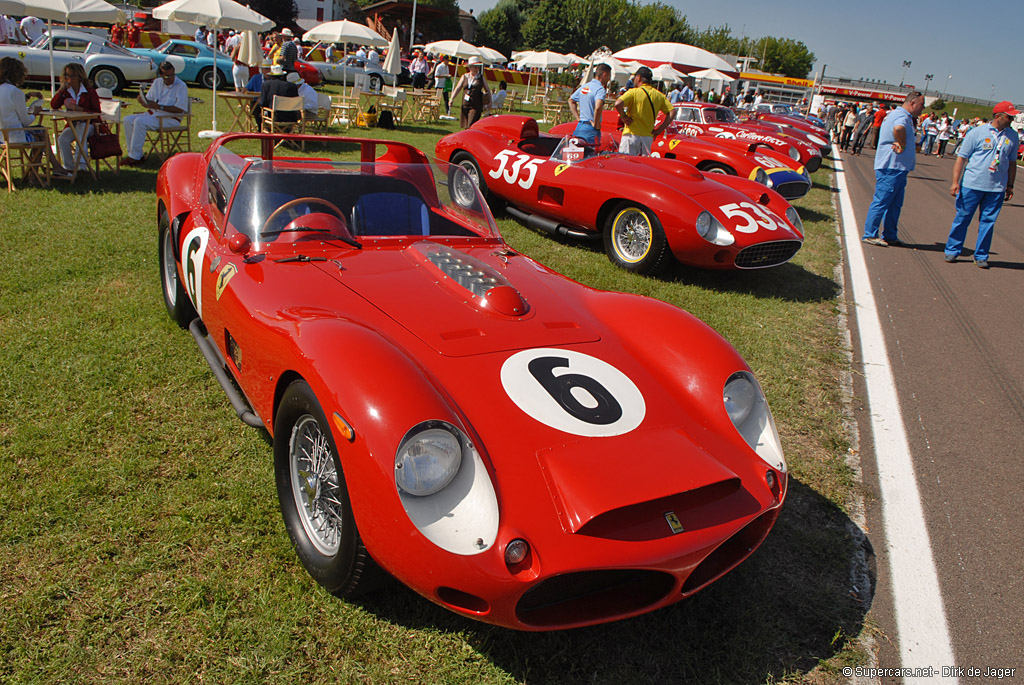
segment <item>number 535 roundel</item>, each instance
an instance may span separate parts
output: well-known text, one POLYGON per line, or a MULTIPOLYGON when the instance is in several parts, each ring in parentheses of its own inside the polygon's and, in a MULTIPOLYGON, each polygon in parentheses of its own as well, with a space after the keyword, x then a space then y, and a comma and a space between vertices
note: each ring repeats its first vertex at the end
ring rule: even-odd
MULTIPOLYGON (((503 240, 472 180, 461 166, 436 165, 415 149, 397 142, 331 138, 362 147, 358 162, 274 158, 273 135, 222 136, 204 153, 177 154, 162 166, 157 185, 160 275, 167 310, 194 338, 240 418, 272 435, 277 499, 298 560, 318 583, 343 598, 367 591, 391 575, 431 601, 473 619, 522 630, 550 630, 614 620, 661 608, 692 595, 743 561, 769 534, 786 496, 787 472, 776 429, 760 386, 742 357, 714 331, 684 311, 656 300, 585 288, 511 249, 503 240)), ((529 185, 532 164, 519 163, 516 181, 529 185)), ((772 218, 737 204, 755 223, 772 218)))
POLYGON ((675 159, 627 156, 594 148, 575 139, 539 134, 536 121, 528 117, 506 115, 484 118, 469 129, 445 136, 435 147, 438 158, 463 167, 487 197, 503 201, 509 213, 535 228, 568 235, 601 235, 610 261, 628 270, 652 274, 674 259, 685 264, 706 268, 762 268, 786 263, 800 248, 803 240, 802 221, 794 208, 777 192, 753 180, 719 174, 704 174, 691 165, 675 159))

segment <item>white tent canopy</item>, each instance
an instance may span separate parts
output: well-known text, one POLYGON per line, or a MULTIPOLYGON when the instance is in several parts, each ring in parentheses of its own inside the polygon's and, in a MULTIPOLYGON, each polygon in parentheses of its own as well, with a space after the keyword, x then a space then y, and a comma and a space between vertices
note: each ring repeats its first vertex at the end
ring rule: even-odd
POLYGON ((544 69, 561 68, 569 66, 571 62, 569 58, 560 53, 550 51, 538 52, 528 51, 525 53, 520 53, 515 62, 523 67, 528 67, 544 69))
POLYGON ((663 81, 678 82, 683 81, 686 76, 687 75, 675 69, 670 64, 662 64, 652 69, 652 74, 655 81, 663 81))
POLYGON ((383 47, 389 44, 388 40, 364 24, 347 20, 325 22, 307 31, 302 37, 303 41, 311 42, 338 43, 345 44, 349 43, 377 47, 383 47))
POLYGON ((442 40, 429 43, 425 46, 425 50, 431 54, 439 54, 464 59, 475 56, 483 58, 481 51, 475 46, 462 40, 442 40))
POLYGON ((694 78, 698 78, 711 80, 730 81, 736 80, 727 74, 723 73, 716 69, 705 69, 692 72, 688 75, 694 78))
POLYGON ((695 69, 716 69, 722 72, 736 73, 735 67, 713 53, 694 46, 678 43, 651 43, 630 47, 615 53, 615 57, 621 60, 637 60, 652 68, 665 63, 683 72, 689 72, 695 69))
MULTIPOLYGON (((266 17, 232 0, 173 0, 153 9, 152 15, 155 19, 190 23, 218 29, 225 28, 239 30, 264 31, 274 27, 274 22, 266 17)), ((213 72, 214 76, 212 123, 212 130, 199 132, 200 137, 212 138, 222 134, 217 130, 216 113, 216 86, 219 79, 216 64, 216 57, 218 50, 214 50, 213 72)))
POLYGON ((477 49, 480 51, 482 60, 490 64, 499 63, 508 61, 504 54, 492 48, 482 46, 477 49))

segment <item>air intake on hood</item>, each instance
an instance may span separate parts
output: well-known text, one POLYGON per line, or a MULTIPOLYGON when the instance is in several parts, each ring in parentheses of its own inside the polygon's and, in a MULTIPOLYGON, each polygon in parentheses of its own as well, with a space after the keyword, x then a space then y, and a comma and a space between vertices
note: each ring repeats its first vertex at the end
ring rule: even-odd
POLYGON ((510 316, 524 316, 530 308, 520 294, 503 276, 490 266, 467 254, 442 245, 425 242, 415 244, 412 249, 419 253, 439 274, 445 285, 462 289, 482 309, 510 316))

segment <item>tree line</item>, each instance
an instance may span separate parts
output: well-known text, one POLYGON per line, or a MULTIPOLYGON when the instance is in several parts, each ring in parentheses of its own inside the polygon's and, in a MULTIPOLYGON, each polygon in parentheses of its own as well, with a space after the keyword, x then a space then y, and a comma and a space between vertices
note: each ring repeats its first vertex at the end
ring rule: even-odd
POLYGON ((816 58, 803 42, 787 38, 767 36, 759 38, 736 37, 727 24, 700 30, 690 24, 678 10, 661 2, 640 4, 626 0, 500 0, 496 6, 480 15, 477 44, 486 45, 507 54, 521 49, 548 50, 585 56, 600 46, 606 46, 614 52, 635 45, 653 42, 677 42, 696 46, 717 54, 729 54, 754 57, 760 70, 796 78, 807 78, 816 58))

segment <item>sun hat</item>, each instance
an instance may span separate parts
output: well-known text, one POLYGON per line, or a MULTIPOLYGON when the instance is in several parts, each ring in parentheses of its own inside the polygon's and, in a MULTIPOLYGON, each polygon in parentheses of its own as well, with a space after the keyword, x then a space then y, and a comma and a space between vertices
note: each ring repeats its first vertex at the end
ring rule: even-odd
POLYGON ((1007 101, 1001 101, 993 107, 993 114, 1004 113, 1015 116, 1021 113, 1014 107, 1013 102, 1007 101))
POLYGON ((476 65, 482 66, 482 61, 479 56, 472 56, 468 59, 467 66, 471 66, 476 65))
POLYGON ((294 35, 290 28, 286 28, 282 29, 281 34, 285 36, 291 37, 294 35))
POLYGON ((302 79, 299 73, 294 71, 287 73, 286 80, 293 83, 299 83, 302 79))
POLYGON ((284 74, 284 69, 283 65, 279 64, 273 64, 270 69, 270 75, 275 76, 279 76, 284 74))

